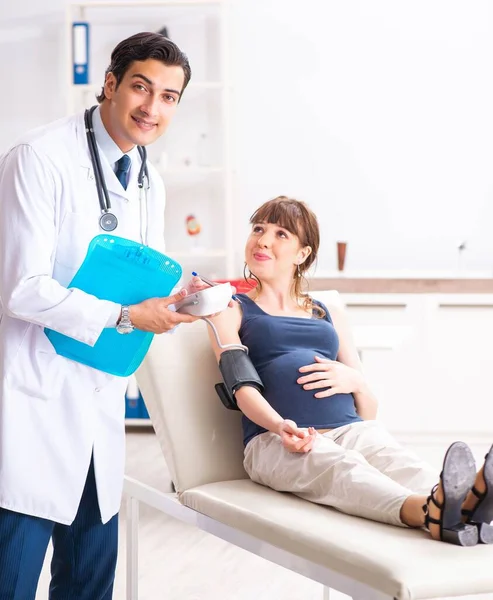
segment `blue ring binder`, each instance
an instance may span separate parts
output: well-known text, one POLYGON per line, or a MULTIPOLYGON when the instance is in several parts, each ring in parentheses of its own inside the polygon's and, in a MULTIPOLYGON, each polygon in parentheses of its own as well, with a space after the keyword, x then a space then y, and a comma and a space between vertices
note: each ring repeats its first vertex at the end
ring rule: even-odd
POLYGON ((72 26, 72 48, 73 70, 73 84, 89 84, 89 23, 85 22, 74 22, 72 26))

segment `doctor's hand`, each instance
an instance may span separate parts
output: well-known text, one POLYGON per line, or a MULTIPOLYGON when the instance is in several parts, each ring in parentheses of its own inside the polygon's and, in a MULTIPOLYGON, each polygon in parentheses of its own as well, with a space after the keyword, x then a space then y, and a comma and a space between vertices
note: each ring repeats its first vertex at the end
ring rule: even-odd
POLYGON ((304 390, 313 390, 324 388, 323 391, 318 391, 313 396, 317 398, 326 398, 341 393, 356 393, 362 390, 365 384, 363 374, 359 371, 346 365, 343 363, 315 356, 315 363, 301 367, 299 370, 304 375, 297 379, 297 383, 302 385, 304 390))
POLYGON ((279 433, 284 448, 290 452, 297 453, 304 453, 309 452, 312 448, 318 432, 312 427, 306 428, 299 428, 294 421, 285 419, 279 426, 278 435, 279 433))
POLYGON ((183 289, 178 293, 166 298, 152 298, 135 305, 129 306, 129 317, 135 328, 141 330, 159 334, 169 331, 181 323, 191 323, 200 318, 186 314, 177 313, 169 309, 169 306, 183 299, 187 294, 187 290, 183 289))
MULTIPOLYGON (((207 288, 212 287, 206 283, 198 276, 194 276, 188 283, 185 288, 189 294, 192 294, 207 288)), ((236 288, 233 286, 231 286, 232 290, 232 295, 236 295, 236 288)), ((228 305, 230 307, 234 306, 234 302, 235 301, 231 300, 228 305)), ((214 314, 210 316, 215 316, 214 314)))

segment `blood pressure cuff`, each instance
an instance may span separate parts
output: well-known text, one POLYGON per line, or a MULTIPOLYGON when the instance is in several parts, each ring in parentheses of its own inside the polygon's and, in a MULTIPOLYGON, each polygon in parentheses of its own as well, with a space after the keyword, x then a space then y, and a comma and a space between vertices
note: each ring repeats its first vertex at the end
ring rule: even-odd
POLYGON ((254 366, 248 355, 244 350, 238 349, 225 350, 221 355, 219 363, 219 367, 224 382, 216 384, 215 388, 222 402, 226 408, 234 410, 239 410, 234 395, 237 390, 244 386, 250 386, 256 388, 259 392, 263 392, 264 387, 254 366))

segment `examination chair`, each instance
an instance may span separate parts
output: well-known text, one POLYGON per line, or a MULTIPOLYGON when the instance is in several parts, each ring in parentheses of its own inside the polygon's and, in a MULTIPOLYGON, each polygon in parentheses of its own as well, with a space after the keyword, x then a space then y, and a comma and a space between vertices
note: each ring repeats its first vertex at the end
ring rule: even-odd
MULTIPOLYGON (((286 493, 280 493, 252 482, 243 469, 241 413, 225 409, 213 388, 221 379, 214 355, 209 345, 206 322, 200 321, 193 324, 181 326, 171 335, 156 336, 147 357, 137 373, 137 378, 177 493, 163 493, 130 478, 125 478, 124 491, 127 501, 127 600, 138 600, 137 570, 138 505, 142 502, 221 538, 322 584, 320 599, 329 600, 331 587, 357 600, 416 600, 471 595, 480 596, 493 591, 493 546, 460 547, 432 540, 426 531, 392 526, 342 514, 333 509, 312 503, 286 493)), ((333 292, 318 292, 315 297, 325 302, 333 292)))

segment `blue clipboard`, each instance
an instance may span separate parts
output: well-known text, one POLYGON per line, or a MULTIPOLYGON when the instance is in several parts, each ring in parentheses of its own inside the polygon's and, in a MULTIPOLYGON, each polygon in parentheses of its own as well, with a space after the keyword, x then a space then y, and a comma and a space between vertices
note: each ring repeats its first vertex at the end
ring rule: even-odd
MULTIPOLYGON (((77 288, 104 300, 108 300, 123 304, 136 304, 153 297, 167 297, 183 275, 181 266, 171 258, 141 244, 123 238, 101 233, 90 242, 85 260, 69 284, 68 288, 77 288)), ((125 335, 120 334, 113 328, 105 328, 93 347, 50 329, 45 328, 45 333, 59 355, 113 375, 125 377, 131 375, 140 365, 150 345, 154 334, 135 329, 132 333, 125 335)))

